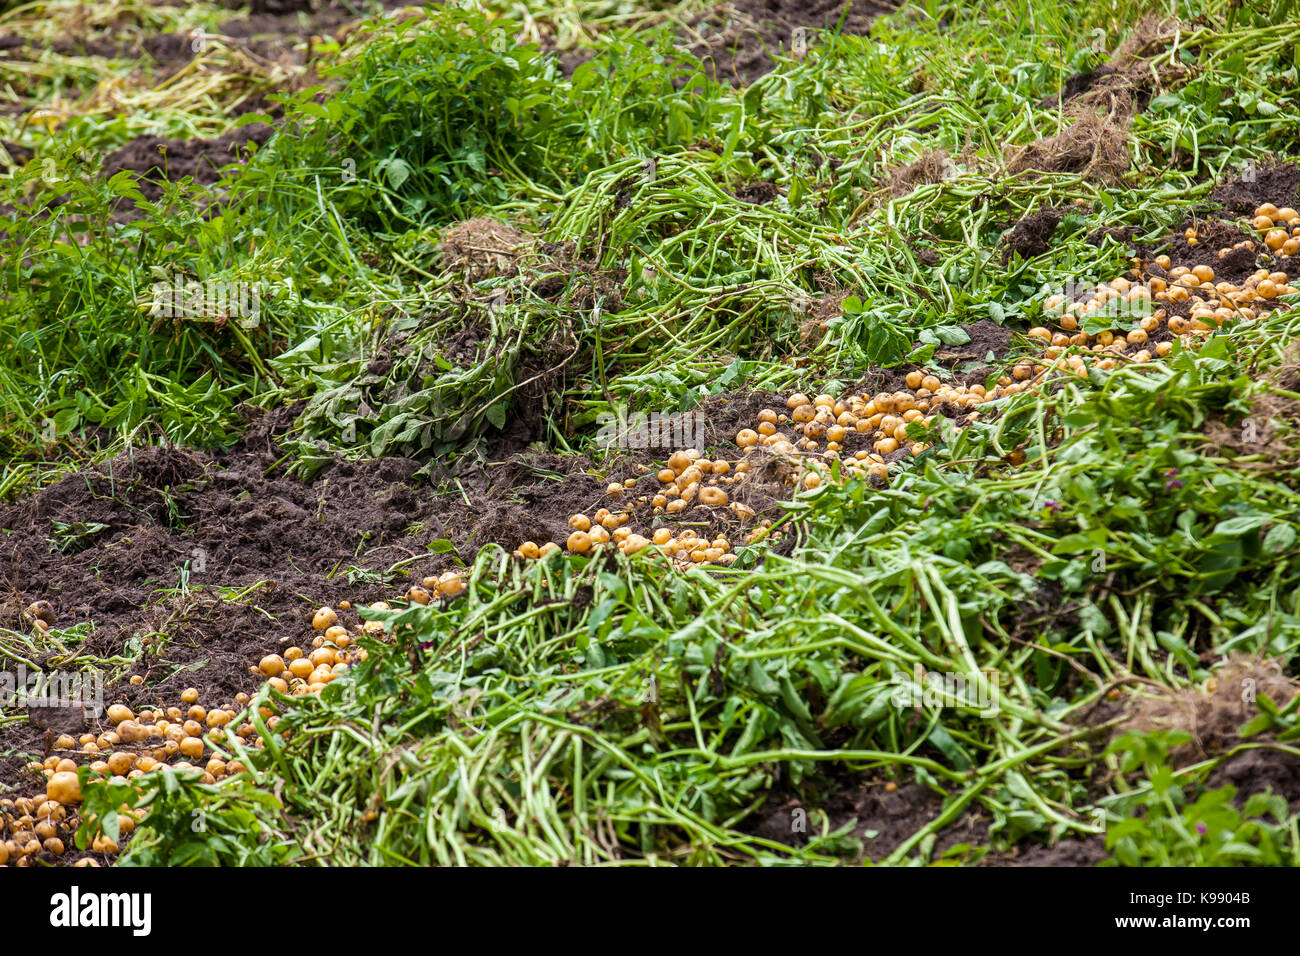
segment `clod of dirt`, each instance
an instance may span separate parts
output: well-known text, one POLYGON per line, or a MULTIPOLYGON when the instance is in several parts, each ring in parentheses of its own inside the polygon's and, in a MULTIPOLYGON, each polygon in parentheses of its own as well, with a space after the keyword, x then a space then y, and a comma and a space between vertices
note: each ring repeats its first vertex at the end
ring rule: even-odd
POLYGON ((1180 23, 1176 18, 1147 15, 1138 21, 1111 55, 1110 64, 1120 71, 1132 67, 1168 46, 1179 32, 1180 23))
POLYGON ((1189 220, 1175 230, 1169 252, 1172 266, 1185 266, 1190 269, 1198 264, 1209 264, 1215 271, 1215 281, 1229 281, 1238 284, 1257 269, 1258 250, 1267 251, 1258 237, 1236 224, 1217 219, 1208 221, 1189 220), (1256 251, 1244 248, 1232 250, 1232 246, 1244 239, 1255 239, 1258 247, 1256 251), (1189 245, 1184 230, 1193 225, 1196 230, 1196 245, 1189 245), (1220 259, 1217 255, 1220 248, 1230 248, 1229 254, 1220 259))
POLYGON ((1049 207, 1040 210, 1018 221, 1003 241, 1002 263, 1005 267, 1016 254, 1026 260, 1045 253, 1050 248, 1050 241, 1065 214, 1065 210, 1055 207, 1049 207))
POLYGON ((1006 159, 1008 173, 1015 174, 1031 170, 1046 173, 1071 173, 1096 182, 1117 183, 1130 166, 1127 130, 1132 113, 1132 100, 1125 100, 1116 93, 1107 112, 1079 110, 1073 106, 1066 113, 1072 120, 1059 133, 1008 150, 1006 159))
POLYGON ((823 339, 829 327, 829 321, 842 315, 842 302, 851 295, 851 291, 836 287, 825 290, 821 296, 814 300, 812 307, 799 326, 801 349, 800 356, 812 349, 823 339))
POLYGON ((951 155, 943 149, 936 149, 914 161, 899 167, 886 174, 886 190, 891 197, 904 196, 920 186, 941 182, 945 177, 951 164, 951 155))
POLYGON ((518 274, 520 260, 533 245, 532 238, 510 225, 489 217, 482 217, 455 224, 443 233, 440 249, 440 265, 444 270, 459 273, 468 284, 492 277, 511 277, 518 274))
POLYGON ((535 268, 529 270, 528 275, 535 273, 544 276, 531 283, 531 290, 543 298, 555 303, 581 310, 589 310, 599 304, 603 312, 612 313, 622 308, 624 283, 628 280, 626 268, 600 269, 597 259, 581 256, 575 241, 539 242, 537 249, 541 259, 535 268))
MULTIPOLYGON (((1182 690, 1150 688, 1127 702, 1128 718, 1113 731, 1115 735, 1130 731, 1183 730, 1193 735, 1191 741, 1170 751, 1170 759, 1176 768, 1226 753, 1243 742, 1238 730, 1261 712, 1254 702, 1258 694, 1267 694, 1280 708, 1285 706, 1300 689, 1300 685, 1284 676, 1280 665, 1273 661, 1238 656, 1215 671, 1206 688, 1182 690)), ((1268 733, 1250 739, 1261 743, 1268 739, 1268 733)))
MULTIPOLYGON (((800 829, 809 816, 808 809, 820 810, 827 815, 831 831, 856 821, 851 833, 863 842, 863 858, 878 862, 888 856, 943 810, 943 800, 937 793, 916 783, 905 783, 893 788, 887 782, 862 779, 818 799, 815 804, 801 800, 795 795, 773 792, 745 829, 754 835, 790 846, 804 846, 808 837, 807 829, 800 829)), ((958 844, 983 845, 988 843, 989 821, 972 812, 939 833, 929 856, 933 860, 958 844)))
POLYGON ((1104 226, 1096 229, 1087 234, 1084 240, 1089 244, 1100 248, 1108 237, 1121 245, 1130 245, 1137 231, 1135 226, 1104 226))
POLYGON ((734 193, 735 197, 742 202, 757 205, 762 205, 772 202, 778 195, 777 187, 772 182, 760 181, 738 188, 734 193))
MULTIPOLYGON (((1009 351, 1014 336, 1011 330, 988 319, 982 319, 976 322, 958 326, 971 337, 968 343, 946 349, 937 349, 933 357, 936 362, 954 371, 958 379, 967 385, 982 384, 995 367, 996 363, 1005 357, 1009 351)), ((962 409, 964 415, 971 409, 962 409)))
POLYGON ((1155 69, 1144 59, 1168 46, 1178 26, 1176 20, 1149 17, 1140 20, 1111 56, 1109 63, 1090 73, 1070 77, 1061 93, 1039 103, 1040 108, 1061 104, 1067 123, 1057 134, 1006 151, 1007 170, 1013 174, 1029 170, 1078 174, 1092 181, 1115 184, 1129 168, 1128 129, 1132 119, 1156 93, 1182 79, 1186 72, 1182 67, 1163 65, 1155 69))

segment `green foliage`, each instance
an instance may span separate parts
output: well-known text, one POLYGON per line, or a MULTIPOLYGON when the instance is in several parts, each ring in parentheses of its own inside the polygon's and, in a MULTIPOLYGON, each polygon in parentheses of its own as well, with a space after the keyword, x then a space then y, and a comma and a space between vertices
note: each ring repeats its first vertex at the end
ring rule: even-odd
MULTIPOLYGON (((1131 122, 1132 171, 1117 185, 1063 173, 1006 175, 1003 149, 1056 133, 1063 114, 1049 99, 1073 73, 1095 69, 1157 4, 1109 2, 909 5, 862 37, 812 36, 805 57, 774 51, 775 71, 747 87, 713 83, 675 42, 687 10, 528 1, 501 17, 444 6, 400 25, 385 19, 315 53, 329 84, 286 96, 279 135, 213 190, 175 183, 148 204, 126 173, 104 181, 93 157, 143 132, 214 135, 227 120, 176 109, 0 127, 38 149, 34 161, 0 185, 0 294, 7 310, 0 334, 0 441, 8 493, 60 454, 64 468, 127 441, 226 444, 239 434, 239 405, 303 399, 290 462, 309 475, 334 456, 411 455, 438 466, 522 416, 553 447, 581 446, 603 414, 619 409, 676 411, 732 389, 827 388, 906 361, 938 371, 937 356, 970 346, 969 324, 1036 325, 1048 285, 1113 278, 1128 267, 1128 243, 1088 241, 1098 227, 1131 226, 1135 243, 1157 244, 1234 164, 1296 143, 1294 24, 1234 3, 1174 4, 1186 28, 1152 65, 1159 92, 1131 122), (518 271, 470 281, 440 257, 440 228, 478 214, 506 220, 536 241, 518 271), (170 278, 259 283, 264 316, 252 327, 206 314, 163 320, 149 312, 152 283, 170 278), (1004 233, 1018 220, 1050 205, 1069 208, 1044 254, 1002 258, 1004 233), (526 34, 590 49, 570 76, 526 34), (940 173, 905 182, 900 169, 947 152, 940 173), (114 218, 119 199, 141 202, 139 219, 114 218)), ((1187 686, 1228 652, 1270 654, 1293 669, 1300 649, 1300 535, 1295 478, 1216 451, 1206 429, 1247 416, 1300 332, 1300 323, 1278 313, 1147 365, 998 401, 961 434, 937 419, 927 452, 896 467, 889 486, 829 481, 793 501, 782 524, 793 546, 757 542, 729 569, 673 571, 651 551, 634 558, 557 556, 522 568, 493 547, 471 557, 465 598, 383 614, 395 641, 364 640, 369 660, 309 699, 263 694, 248 713, 267 745, 237 755, 259 775, 208 786, 174 771, 120 785, 85 781, 87 811, 114 827, 118 805, 147 807, 124 863, 217 865, 305 861, 419 864, 968 862, 986 848, 934 860, 938 832, 973 809, 990 818, 990 847, 1092 833, 1091 728, 1075 722, 1119 678, 1187 686), (827 810, 847 782, 884 780, 932 790, 938 810, 888 855, 874 851, 870 831, 827 810), (793 792, 809 812, 807 840, 757 836, 769 792, 793 792), (900 705, 917 674, 976 675, 966 693, 900 705), (289 736, 269 732, 260 705, 277 707, 289 736)), ((1201 792, 1167 764, 1171 737, 1117 744, 1122 775, 1143 778, 1104 803, 1120 818, 1106 839, 1120 865, 1295 862, 1295 823, 1273 797, 1201 792)), ((1295 740, 1296 708, 1263 697, 1243 736, 1295 740)), ((104 528, 61 516, 50 544, 74 555, 104 528)), ((339 566, 355 584, 396 586, 403 567, 339 566)), ((4 633, 5 653, 36 659, 35 639, 4 633)), ((96 663, 123 673, 143 648, 96 663)), ((953 372, 985 368, 989 356, 970 354, 953 372)), ((98 73, 79 65, 66 75, 85 87, 98 73)), ((47 94, 65 80, 31 78, 47 94)))
POLYGON ((145 816, 132 833, 130 843, 116 863, 125 866, 267 866, 289 864, 298 854, 296 846, 264 821, 281 807, 278 800, 244 776, 231 778, 218 785, 201 783, 201 772, 164 769, 129 782, 89 781, 85 769, 81 770, 84 799, 80 812, 82 821, 75 836, 77 848, 86 849, 98 833, 118 844, 124 839, 119 830, 119 808, 145 809, 145 816))
POLYGON ((1286 797, 1260 792, 1246 799, 1240 809, 1235 805, 1236 787, 1230 786, 1201 792, 1193 800, 1168 764, 1169 749, 1191 739, 1188 733, 1167 731, 1153 734, 1124 734, 1115 740, 1106 753, 1119 756, 1121 774, 1141 770, 1147 779, 1133 791, 1107 800, 1108 809, 1123 818, 1106 826, 1106 848, 1113 853, 1101 866, 1257 866, 1300 865, 1300 845, 1296 838, 1297 815, 1289 816, 1286 797))

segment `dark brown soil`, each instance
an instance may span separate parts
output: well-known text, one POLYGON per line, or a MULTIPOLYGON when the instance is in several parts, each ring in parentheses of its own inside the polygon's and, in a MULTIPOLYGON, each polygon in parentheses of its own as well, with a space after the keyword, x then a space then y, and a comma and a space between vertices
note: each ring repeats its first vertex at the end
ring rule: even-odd
POLYGON ((1014 335, 1012 330, 989 319, 983 319, 976 322, 959 326, 972 338, 969 342, 962 345, 936 349, 933 357, 935 362, 951 370, 958 381, 968 385, 981 384, 996 367, 995 363, 1006 357, 1010 351, 1014 335))
POLYGON ((188 177, 201 186, 212 186, 222 177, 221 169, 246 157, 251 151, 265 143, 274 131, 270 125, 252 122, 213 139, 180 139, 151 136, 137 138, 109 154, 105 160, 103 173, 106 179, 125 169, 139 175, 140 189, 147 199, 156 202, 162 195, 161 181, 176 182, 188 177))
MULTIPOLYGON (((1214 682, 1202 688, 1179 690, 1143 685, 1138 692, 1124 694, 1117 700, 1095 708, 1081 719, 1096 727, 1122 715, 1123 721, 1109 732, 1113 737, 1134 730, 1144 732, 1172 729, 1188 732, 1193 739, 1170 751, 1170 762, 1175 768, 1223 757, 1205 784, 1211 788, 1232 784, 1239 787, 1238 804, 1253 794, 1268 789, 1285 797, 1294 813, 1300 806, 1300 758, 1270 746, 1276 734, 1268 731, 1244 740, 1238 730, 1259 713, 1257 704, 1243 698, 1247 687, 1257 694, 1266 694, 1282 708, 1300 691, 1297 683, 1286 676, 1277 662, 1238 656, 1214 670, 1214 682), (1264 746, 1238 750, 1252 744, 1264 746)), ((1104 788, 1108 781, 1101 779, 1097 783, 1104 788)))
MULTIPOLYGON (((274 437, 289 427, 298 409, 286 407, 252 422, 240 443, 225 452, 209 454, 173 448, 147 448, 120 456, 97 469, 65 478, 24 501, 0 507, 0 626, 29 630, 22 610, 37 599, 50 602, 57 630, 91 621, 94 629, 81 648, 92 655, 118 656, 133 637, 150 640, 126 676, 141 674, 145 683, 107 687, 105 704, 172 702, 182 687, 195 686, 211 707, 259 685, 247 669, 264 654, 310 638, 310 614, 317 605, 398 598, 411 581, 470 559, 489 542, 513 549, 524 541, 566 540, 570 515, 611 505, 600 470, 586 458, 535 453, 481 458, 437 471, 432 488, 413 479, 419 463, 397 457, 359 463, 336 461, 309 483, 290 476, 277 464, 285 456, 274 437), (80 523, 85 535, 60 538, 53 522, 80 523), (454 544, 456 554, 433 554, 428 545, 443 538, 454 544), (414 557, 401 574, 388 573, 393 564, 414 557)), ((0 728, 0 752, 44 755, 46 722, 0 728)), ((677 519, 740 539, 743 524, 727 509, 694 508, 677 519)), ((738 431, 740 404, 722 396, 704 407, 714 422, 710 437, 738 431)), ((731 496, 769 514, 783 488, 756 481, 731 496)), ((636 477, 642 486, 628 497, 659 489, 654 474, 615 460, 608 469, 613 477, 636 477)), ((0 760, 0 786, 30 787, 24 759, 0 760)), ((655 522, 650 507, 627 503, 639 531, 655 522)), ((343 611, 344 624, 357 624, 356 611, 343 611)), ((655 453, 638 450, 633 457, 644 463, 655 453)))
POLYGON ((1013 256, 1018 254, 1022 259, 1029 259, 1044 253, 1050 248, 1050 241, 1065 214, 1065 210, 1055 207, 1049 207, 1040 210, 1018 221, 1003 241, 1002 262, 1004 266, 1010 262, 1013 256))
POLYGON ((980 861, 980 865, 992 867, 1092 867, 1108 857, 1103 837, 1096 836, 1085 840, 1071 839, 1062 840, 1050 847, 1037 844, 1023 844, 1008 853, 991 854, 980 861))
POLYGON ((733 0, 717 5, 707 14, 690 24, 692 31, 685 36, 691 54, 703 61, 705 71, 720 81, 746 85, 773 69, 772 52, 789 53, 794 29, 800 26, 808 31, 806 41, 809 48, 817 42, 815 30, 840 30, 847 35, 866 35, 875 19, 893 9, 893 5, 878 0, 733 0))
MULTIPOLYGON (((855 820, 850 834, 863 842, 862 860, 878 862, 887 857, 943 811, 942 795, 915 783, 902 784, 891 792, 885 780, 861 779, 818 800, 803 800, 789 793, 774 793, 743 829, 751 834, 789 846, 806 846, 810 832, 819 834, 821 825, 815 810, 825 812, 832 832, 855 820), (808 824, 806 832, 795 831, 793 824, 800 810, 806 811, 808 824)), ((972 810, 938 834, 929 857, 933 861, 961 843, 977 848, 988 844, 989 820, 977 810, 972 810)))
POLYGON ((914 161, 890 170, 885 176, 885 186, 890 197, 899 197, 907 194, 920 186, 941 182, 952 156, 944 149, 935 149, 914 161))
POLYGON ((1292 813, 1300 812, 1300 757, 1283 751, 1266 749, 1251 749, 1225 759, 1213 772, 1207 780, 1207 787, 1216 788, 1231 784, 1238 789, 1236 800, 1239 805, 1252 795, 1269 791, 1285 798, 1292 813))
POLYGON ((756 205, 762 205, 772 202, 779 194, 776 185, 770 182, 760 181, 740 187, 734 193, 735 197, 740 201, 756 205))
POLYGON ((1074 74, 1067 79, 1059 92, 1043 98, 1037 105, 1039 109, 1049 109, 1059 107, 1070 100, 1087 92, 1105 77, 1115 74, 1117 70, 1109 64, 1105 64, 1090 72, 1082 72, 1074 74))
MULTIPOLYGON (((335 35, 342 27, 367 15, 369 4, 361 3, 350 4, 332 0, 316 3, 305 0, 254 0, 247 14, 221 23, 211 43, 231 45, 264 60, 300 65, 310 58, 312 44, 316 39, 335 35)), ((153 63, 155 76, 165 77, 179 70, 196 56, 195 37, 185 32, 149 35, 136 39, 115 25, 94 36, 89 33, 62 38, 51 45, 54 52, 66 56, 95 56, 130 61, 146 56, 153 63)), ((407 4, 385 0, 382 7, 389 9, 407 4)), ((233 9, 240 4, 223 4, 233 9)))
POLYGON ((1259 239, 1240 226, 1216 219, 1211 221, 1189 222, 1175 232, 1168 252, 1173 266, 1184 266, 1190 269, 1199 264, 1208 264, 1215 270, 1215 281, 1230 281, 1238 284, 1258 268, 1259 252, 1243 249, 1231 250, 1234 244, 1244 239, 1256 239, 1258 249, 1268 251, 1259 239), (1194 224, 1197 230, 1196 245, 1189 245, 1183 229, 1194 224), (1221 248, 1230 248, 1230 253, 1221 259, 1217 255, 1221 248))
POLYGON ((1238 176, 1216 187, 1209 197, 1209 203, 1231 217, 1253 217, 1254 210, 1265 203, 1271 203, 1279 207, 1300 208, 1300 167, 1285 165, 1275 165, 1257 169, 1245 179, 1238 176))

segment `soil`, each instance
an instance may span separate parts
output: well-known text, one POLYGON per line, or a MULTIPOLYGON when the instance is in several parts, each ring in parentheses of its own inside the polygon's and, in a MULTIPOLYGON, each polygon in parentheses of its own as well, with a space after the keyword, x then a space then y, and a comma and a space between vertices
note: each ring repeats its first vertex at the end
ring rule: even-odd
MULTIPOLYGON (((1231 784, 1238 787, 1237 802, 1240 806, 1250 795, 1269 789, 1286 798, 1292 812, 1300 811, 1300 757, 1270 747, 1277 733, 1265 732, 1243 740, 1238 730, 1259 713, 1258 706, 1246 698, 1247 689, 1257 694, 1266 694, 1282 709, 1300 690, 1300 684, 1286 677, 1277 662, 1238 655, 1215 670, 1213 683, 1202 688, 1179 690, 1144 685, 1140 691, 1122 695, 1118 700, 1097 707, 1081 719, 1095 727, 1121 716, 1124 720, 1109 732, 1112 738, 1133 730, 1148 732, 1167 729, 1187 731, 1193 739, 1170 751, 1170 763, 1176 768, 1220 757, 1224 758, 1209 776, 1205 786, 1213 788, 1231 784), (1236 752, 1239 747, 1251 744, 1263 746, 1236 752)), ((1104 777, 1094 783, 1103 790, 1108 782, 1104 777)))
POLYGON ((980 865, 991 867, 1092 867, 1108 857, 1104 841, 1101 835, 1084 840, 1064 839, 1050 847, 1037 844, 1023 844, 1006 853, 991 854, 980 861, 980 865))
POLYGON ((1093 88, 1099 81, 1118 72, 1115 67, 1105 64, 1090 72, 1082 72, 1074 74, 1068 78, 1058 93, 1043 98, 1036 106, 1040 109, 1049 109, 1058 107, 1093 88))
POLYGON ((1107 238, 1111 239, 1121 245, 1131 245, 1137 231, 1135 226, 1114 226, 1112 227, 1099 227, 1086 235, 1085 241, 1095 247, 1101 247, 1107 238))
POLYGON ((872 0, 734 0, 715 6, 706 14, 690 23, 684 34, 690 53, 702 61, 705 71, 719 81, 746 86, 773 68, 772 52, 789 52, 794 29, 801 27, 809 31, 807 42, 810 47, 817 40, 812 31, 841 29, 847 35, 867 35, 874 20, 893 9, 893 4, 872 0))
MULTIPOLYGON (((262 656, 310 638, 310 615, 320 604, 359 603, 401 596, 407 581, 454 567, 491 542, 512 548, 525 541, 566 540, 569 516, 609 505, 604 479, 588 458, 528 452, 440 469, 431 488, 413 479, 419 463, 398 457, 360 463, 336 460, 309 483, 287 474, 278 464, 285 455, 274 437, 288 429, 299 410, 292 406, 252 420, 238 445, 212 454, 169 447, 140 449, 52 485, 28 499, 0 507, 0 626, 29 630, 22 611, 35 600, 50 602, 56 630, 91 623, 82 652, 116 657, 134 636, 151 641, 118 683, 105 688, 105 705, 120 702, 136 707, 174 697, 191 685, 211 707, 259 686, 247 669, 262 656), (82 535, 60 538, 53 522, 80 523, 82 535), (388 584, 378 583, 393 564, 418 557, 388 584), (452 541, 456 554, 432 554, 428 545, 443 538, 452 541), (184 565, 190 566, 187 588, 179 586, 184 565), (145 682, 132 686, 126 678, 139 674, 145 682), (229 595, 250 588, 242 600, 229 595)), ((45 754, 47 721, 34 720, 0 729, 0 750, 20 755, 0 761, 0 787, 32 788, 21 754, 45 754)), ((701 409, 710 423, 709 442, 735 432, 757 400, 736 395, 715 397, 701 409)), ((732 499, 746 502, 759 513, 775 514, 785 488, 759 480, 733 486, 732 499)), ((682 513, 679 520, 739 539, 744 526, 730 510, 697 508, 682 513)), ((611 474, 638 478, 643 492, 659 486, 653 475, 627 462, 615 463, 611 474)), ((636 528, 654 522, 650 507, 629 502, 636 528)), ((358 624, 355 610, 339 612, 345 624, 358 624)), ((637 453, 642 462, 655 452, 637 453)))
POLYGON ((538 243, 537 248, 542 258, 534 271, 546 276, 531 284, 531 291, 558 305, 567 288, 567 305, 574 309, 589 310, 598 305, 605 314, 617 312, 623 306, 622 290, 627 279, 626 268, 601 269, 597 260, 583 257, 574 241, 538 243))
POLYGON ((885 186, 890 197, 898 197, 908 194, 919 186, 937 183, 942 181, 951 160, 950 154, 946 150, 937 149, 912 162, 901 166, 888 172, 885 177, 885 186))
MULTIPOLYGON (((222 177, 221 168, 239 161, 254 149, 264 144, 274 132, 273 126, 261 123, 250 123, 212 139, 181 139, 150 136, 137 138, 109 154, 105 160, 103 174, 106 179, 125 169, 138 174, 141 194, 154 203, 161 197, 163 190, 160 181, 177 182, 188 177, 201 186, 212 186, 222 177)), ((134 210, 134 203, 124 203, 119 207, 118 214, 129 216, 134 210)))
POLYGON ((762 205, 772 202, 779 194, 777 187, 772 182, 760 181, 740 187, 734 193, 735 197, 740 201, 756 205, 762 205))
MULTIPOLYGON (((863 842, 863 854, 857 862, 883 860, 943 811, 942 795, 915 783, 901 784, 891 791, 887 781, 862 777, 852 780, 814 803, 787 792, 772 792, 764 805, 741 829, 753 835, 789 846, 806 846, 810 832, 818 833, 822 830, 818 810, 826 814, 831 832, 854 822, 850 834, 863 842), (807 832, 796 832, 793 826, 798 810, 807 810, 807 832)), ((934 861, 961 843, 976 848, 988 844, 989 819, 977 810, 973 810, 937 834, 929 858, 934 861)))
POLYGON ((510 225, 491 218, 483 217, 458 223, 447 229, 443 234, 440 246, 440 264, 443 269, 461 274, 465 282, 474 283, 491 277, 511 277, 518 274, 519 259, 528 251, 533 241, 531 237, 510 225))
POLYGON ((1237 787, 1236 801, 1239 806, 1253 794, 1269 792, 1285 797, 1292 814, 1300 810, 1300 757, 1284 751, 1265 749, 1255 749, 1242 752, 1226 759, 1216 768, 1207 780, 1207 787, 1214 788, 1230 785, 1237 787))
MULTIPOLYGON (((266 61, 300 65, 310 61, 313 43, 320 38, 336 35, 349 24, 369 15, 368 4, 353 4, 332 0, 315 4, 307 0, 258 0, 249 4, 249 13, 220 23, 212 42, 223 44, 266 61)), ((195 37, 185 32, 147 35, 139 39, 123 38, 121 27, 106 28, 102 35, 81 34, 58 39, 51 46, 52 51, 63 56, 93 56, 114 59, 133 60, 147 56, 152 62, 155 76, 162 78, 177 72, 195 57, 195 37)), ((385 0, 381 5, 387 10, 407 5, 399 1, 385 0)), ((0 49, 7 49, 5 42, 21 38, 0 38, 0 49)), ((22 47, 22 41, 12 44, 12 48, 22 47)), ((223 4, 233 9, 240 4, 223 4)))
POLYGON ((988 319, 983 319, 976 322, 958 326, 972 338, 969 342, 959 346, 937 349, 933 357, 935 361, 953 371, 956 379, 967 385, 982 384, 995 367, 995 363, 1008 355, 1013 339, 1013 331, 988 319), (991 353, 993 361, 989 359, 991 353))
POLYGON ((1208 206, 1230 217, 1253 217, 1254 210, 1265 203, 1272 203, 1280 208, 1286 206, 1300 209, 1300 168, 1288 165, 1275 165, 1256 169, 1245 177, 1239 176, 1223 183, 1213 190, 1208 199, 1208 206))
POLYGON ((1050 247, 1050 242, 1059 224, 1065 215, 1065 210, 1055 207, 1046 207, 1018 221, 1003 241, 1002 262, 1004 266, 1010 262, 1013 256, 1018 254, 1022 259, 1029 259, 1047 252, 1050 247))
POLYGON ((1013 174, 1030 171, 1046 173, 1073 173, 1095 182, 1116 185, 1130 166, 1127 131, 1132 110, 1117 104, 1110 112, 1098 112, 1088 108, 1072 109, 1069 123, 1057 134, 1039 139, 1021 147, 1010 147, 1006 152, 1007 171, 1013 174))

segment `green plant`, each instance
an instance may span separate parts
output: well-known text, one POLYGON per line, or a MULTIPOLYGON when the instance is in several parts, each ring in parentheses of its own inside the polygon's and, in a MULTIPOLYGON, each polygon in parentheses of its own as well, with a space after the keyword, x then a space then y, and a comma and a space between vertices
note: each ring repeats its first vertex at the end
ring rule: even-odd
POLYGON ((202 784, 200 771, 161 770, 128 783, 89 780, 85 770, 81 772, 84 800, 80 810, 82 820, 75 837, 78 849, 86 849, 99 834, 116 844, 122 841, 119 808, 145 811, 117 865, 136 866, 265 866, 289 864, 300 854, 295 845, 267 821, 281 807, 278 800, 244 776, 214 784, 202 784))
POLYGON ((1167 866, 1300 865, 1300 839, 1296 838, 1300 815, 1290 815, 1284 796, 1268 793, 1254 793, 1239 806, 1235 805, 1236 787, 1230 786, 1198 792, 1193 800, 1167 762, 1170 749, 1191 739, 1190 734, 1172 731, 1154 734, 1125 734, 1116 739, 1106 752, 1120 757, 1120 774, 1141 770, 1145 778, 1132 791, 1102 802, 1123 819, 1107 825, 1106 846, 1113 854, 1102 866, 1167 866))

